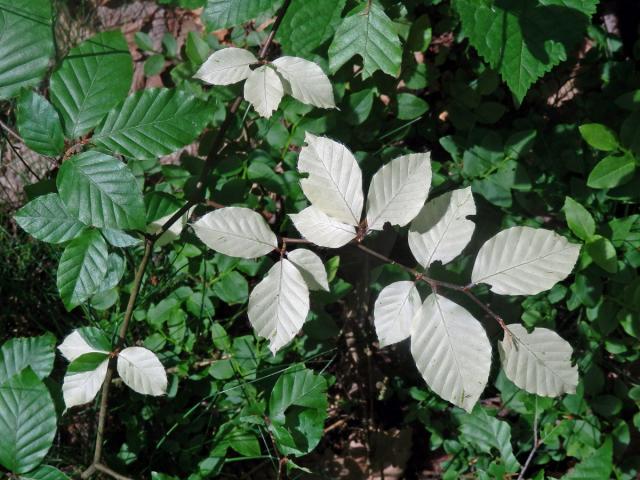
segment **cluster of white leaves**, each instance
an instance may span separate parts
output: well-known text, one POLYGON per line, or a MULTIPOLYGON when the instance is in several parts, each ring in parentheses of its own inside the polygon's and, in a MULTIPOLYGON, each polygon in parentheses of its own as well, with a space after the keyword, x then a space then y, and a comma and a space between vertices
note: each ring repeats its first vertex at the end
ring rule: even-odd
MULTIPOLYGON (((386 223, 401 227, 409 224, 408 246, 419 264, 426 270, 435 262, 446 264, 458 256, 471 240, 476 225, 469 217, 475 215, 476 208, 470 187, 448 192, 426 203, 431 181, 430 154, 411 154, 398 157, 383 166, 372 178, 366 202, 366 218, 362 220, 365 203, 362 185, 362 171, 353 155, 343 144, 307 133, 297 168, 302 175, 301 188, 311 204, 299 213, 289 215, 295 226, 305 239, 321 247, 338 248, 361 236, 383 228, 386 223)), ((492 348, 482 324, 463 307, 435 292, 422 301, 415 282, 401 281, 387 286, 380 293, 374 307, 374 324, 382 347, 410 338, 411 350, 418 369, 428 385, 441 397, 470 412, 485 388, 491 368, 492 348)), ((514 226, 490 238, 479 250, 472 272, 473 284, 487 283, 496 294, 529 295, 549 289, 568 275, 577 261, 580 247, 549 230, 514 226)), ((250 294, 248 316, 258 336, 268 339, 274 354, 295 337, 302 327, 309 311, 309 289, 328 289, 327 275, 320 257, 306 249, 297 249, 282 256, 250 294)), ((551 330, 535 329, 529 334, 521 325, 509 325, 500 346, 500 356, 507 377, 520 387, 538 395, 554 396, 574 391, 578 380, 577 368, 571 364, 571 346, 551 330)), ((278 240, 261 215, 246 208, 226 207, 207 214, 194 224, 195 233, 211 248, 230 256, 254 258, 278 249, 278 240)))
MULTIPOLYGON (((301 187, 311 205, 297 214, 289 214, 295 226, 302 236, 316 245, 332 248, 340 247, 355 239, 360 225, 364 204, 361 169, 352 153, 342 144, 324 137, 318 137, 307 132, 305 137, 306 145, 301 150, 298 163, 298 171, 307 176, 301 180, 301 187)), ((382 230, 385 223, 404 227, 418 214, 428 195, 431 178, 430 154, 422 153, 397 157, 384 166, 373 176, 367 198, 367 231, 382 230)))
POLYGON ((269 118, 278 107, 284 94, 288 94, 303 103, 323 108, 335 108, 335 104, 332 87, 328 78, 317 64, 301 58, 288 56, 281 57, 268 64, 262 64, 250 51, 231 47, 216 51, 206 60, 194 76, 209 84, 216 85, 229 85, 245 80, 244 97, 261 116, 269 118))
MULTIPOLYGON (((252 291, 249 300, 248 317, 257 335, 268 340, 270 349, 274 354, 293 339, 301 329, 309 311, 309 290, 329 290, 327 275, 323 262, 315 253, 302 247, 289 252, 274 265, 258 285, 252 291)), ((241 207, 226 207, 207 213, 192 225, 196 235, 210 248, 226 255, 244 258, 254 258, 265 255, 278 248, 277 238, 261 215, 247 208, 241 207)))
MULTIPOLYGON (((87 403, 93 400, 103 384, 106 376, 110 358, 109 353, 106 349, 87 338, 86 329, 77 329, 67 336, 58 348, 63 355, 70 363, 62 387, 64 401, 67 408, 87 403)), ((124 383, 138 393, 156 396, 165 395, 167 386, 167 377, 164 367, 154 353, 142 347, 128 347, 119 352, 117 359, 117 370, 124 383)))

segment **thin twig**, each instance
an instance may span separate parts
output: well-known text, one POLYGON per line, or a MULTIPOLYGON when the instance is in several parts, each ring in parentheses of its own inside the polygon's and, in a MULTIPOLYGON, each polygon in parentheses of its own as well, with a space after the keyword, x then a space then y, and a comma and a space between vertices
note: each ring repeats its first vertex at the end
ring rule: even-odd
POLYGON ((525 463, 516 480, 523 480, 526 472, 535 454, 541 443, 538 437, 538 416, 537 399, 537 395, 535 398, 534 423, 533 421, 533 444, 532 449, 529 454, 525 463))

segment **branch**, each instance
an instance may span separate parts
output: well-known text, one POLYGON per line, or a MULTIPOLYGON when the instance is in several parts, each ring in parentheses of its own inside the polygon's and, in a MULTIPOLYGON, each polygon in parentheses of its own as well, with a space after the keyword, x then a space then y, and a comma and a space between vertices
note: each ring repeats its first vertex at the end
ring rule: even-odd
POLYGON ((538 437, 538 418, 537 397, 536 397, 535 406, 535 410, 533 428, 533 446, 519 475, 516 480, 522 480, 525 478, 524 476, 534 456, 541 443, 538 437))

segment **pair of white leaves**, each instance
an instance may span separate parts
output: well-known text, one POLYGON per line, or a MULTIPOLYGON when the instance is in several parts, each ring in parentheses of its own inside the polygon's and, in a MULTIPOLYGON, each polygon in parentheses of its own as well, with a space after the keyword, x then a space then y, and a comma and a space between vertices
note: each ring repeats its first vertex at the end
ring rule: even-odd
MULTIPOLYGON (((70 363, 64 379, 62 390, 65 404, 67 408, 84 404, 93 400, 100 389, 106 377, 109 361, 109 353, 106 348, 106 342, 96 342, 96 329, 78 329, 69 334, 58 348, 63 355, 70 363), (86 334, 92 330, 93 335, 86 334)), ((128 347, 119 352, 117 359, 117 370, 124 383, 138 393, 158 396, 166 393, 167 383, 166 371, 154 353, 142 347, 128 347)))
MULTIPOLYGON (((470 412, 485 388, 491 369, 492 350, 490 342, 482 325, 467 310, 439 294, 432 294, 421 304, 419 295, 413 282, 395 282, 382 291, 375 304, 376 329, 388 327, 392 322, 395 327, 387 330, 386 345, 411 336, 411 353, 421 374, 431 389, 444 399, 470 412)), ((548 329, 538 328, 529 333, 520 324, 508 325, 509 332, 499 346, 503 366, 507 377, 519 387, 531 393, 544 396, 556 396, 566 393, 574 393, 578 380, 577 367, 571 364, 572 347, 556 333, 548 329)))
POLYGON ((283 258, 272 267, 265 276, 252 291, 249 298, 248 311, 248 317, 257 335, 268 340, 270 349, 274 355, 294 338, 302 328, 308 314, 310 305, 309 290, 329 290, 327 274, 322 260, 314 253, 306 249, 300 248, 286 254, 287 258, 283 258))
POLYGON ((317 64, 301 58, 288 56, 281 57, 268 64, 252 68, 261 62, 249 51, 238 48, 225 48, 212 53, 194 76, 212 85, 230 85, 246 79, 244 87, 244 98, 253 105, 255 109, 261 116, 269 118, 276 109, 285 93, 292 96, 301 102, 323 108, 335 108, 332 86, 328 78, 317 64))
MULTIPOLYGON (((315 136, 307 132, 305 139, 307 145, 301 149, 298 164, 299 172, 308 176, 301 180, 301 188, 311 204, 299 213, 289 215, 294 224, 303 237, 317 245, 332 248, 341 247, 356 237, 364 205, 364 196, 362 186, 362 172, 353 154, 343 145, 328 138, 315 136)), ((430 154, 426 153, 405 155, 394 159, 379 169, 373 177, 367 197, 367 210, 366 221, 368 230, 382 230, 385 223, 401 226, 408 224, 419 212, 428 195, 431 178, 430 154)))
MULTIPOLYGON (((249 299, 248 316, 251 323, 258 335, 269 340, 271 350, 274 354, 281 348, 292 340, 302 327, 309 311, 309 290, 329 290, 326 271, 322 261, 316 254, 306 249, 300 248, 287 253, 287 258, 283 258, 273 266, 262 280, 252 291, 249 299)), ((245 207, 226 207, 211 212, 200 218, 193 226, 196 235, 209 247, 226 255, 244 258, 256 258, 277 249, 277 238, 261 215, 245 207)))

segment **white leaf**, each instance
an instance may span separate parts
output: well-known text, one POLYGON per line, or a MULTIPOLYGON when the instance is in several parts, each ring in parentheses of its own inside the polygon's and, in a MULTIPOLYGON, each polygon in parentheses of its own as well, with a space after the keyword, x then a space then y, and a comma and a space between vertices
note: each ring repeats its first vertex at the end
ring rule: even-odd
POLYGON ((526 227, 513 227, 499 233, 487 241, 479 250, 472 273, 472 283, 486 283, 491 285, 491 291, 499 294, 520 295, 533 295, 549 289, 568 276, 576 263, 580 250, 580 245, 570 243, 563 237, 549 230, 526 227))
POLYGON ((327 215, 350 225, 359 225, 364 201, 362 190, 362 175, 361 170, 354 156, 344 145, 324 137, 317 137, 307 132, 305 138, 307 145, 302 148, 299 156, 298 169, 301 173, 309 173, 308 178, 301 179, 302 190, 313 205, 323 211, 327 215))
POLYGON ((279 76, 274 69, 268 66, 262 66, 250 72, 244 86, 244 98, 253 105, 258 114, 268 119, 277 108, 284 94, 284 86, 279 76))
POLYGON ((521 324, 511 324, 507 326, 512 335, 506 334, 503 340, 499 344, 499 350, 502 364, 506 375, 514 384, 530 393, 542 396, 554 397, 567 393, 575 393, 578 382, 578 371, 577 366, 571 366, 572 347, 554 331, 544 328, 536 328, 529 334, 521 324))
POLYGON ((408 240, 409 246, 418 263, 427 269, 433 261, 439 261, 445 264, 457 257, 471 240, 475 226, 474 222, 465 218, 469 215, 475 215, 476 209, 470 186, 446 193, 428 202, 412 222, 408 234, 408 240))
POLYGON ((253 290, 249 298, 248 315, 250 322, 258 335, 269 340, 269 348, 274 354, 293 339, 302 327, 309 310, 309 290, 300 272, 290 261, 283 259, 272 267, 264 278, 253 290))
POLYGON ((413 281, 399 281, 391 284, 384 288, 380 293, 374 305, 374 324, 381 347, 383 347, 399 342, 410 336, 412 319, 421 306, 421 301, 420 296, 413 281))
POLYGON ((427 198, 431 182, 432 173, 429 153, 411 154, 398 157, 380 168, 373 176, 367 198, 367 222, 369 230, 382 230, 385 223, 388 222, 393 225, 405 226, 417 215, 427 198))
MULTIPOLYGON (((189 218, 195 207, 193 207, 186 212, 165 231, 155 242, 155 246, 163 246, 179 238, 185 225, 187 224, 189 218)), ((177 210, 170 214, 152 222, 147 227, 147 233, 153 234, 157 233, 166 222, 172 218, 177 211, 177 210)))
POLYGON ((425 301, 413 320, 411 330, 411 351, 419 371, 431 389, 444 399, 470 412, 485 388, 490 371, 491 361, 491 346, 483 326, 467 310, 442 296, 432 294, 425 301))
POLYGON ((100 363, 96 369, 83 372, 67 373, 64 378, 62 389, 64 401, 67 408, 87 403, 93 400, 100 389, 105 379, 108 367, 109 359, 107 358, 100 363))
POLYGON ((309 206, 297 214, 288 214, 296 228, 304 238, 319 246, 331 248, 338 248, 348 243, 356 237, 356 232, 353 226, 346 224, 328 216, 318 208, 314 206, 309 206))
POLYGON ((256 258, 267 254, 277 247, 277 238, 261 215, 247 208, 241 207, 226 207, 211 212, 205 215, 193 224, 194 231, 204 244, 213 249, 228 256, 247 258, 256 258))
POLYGON ((329 79, 318 65, 313 62, 297 57, 283 56, 272 62, 278 72, 284 79, 285 90, 295 98, 301 102, 323 108, 335 108, 335 104, 332 87, 329 79))
POLYGON ((117 370, 124 383, 138 393, 155 396, 159 396, 166 393, 167 383, 167 378, 165 370, 160 361, 154 353, 142 347, 129 347, 124 349, 119 353, 117 361, 117 370))
POLYGON ((238 48, 224 48, 213 53, 203 64, 194 76, 194 77, 202 80, 207 83, 214 85, 227 85, 236 83, 247 78, 251 72, 250 65, 254 64, 258 61, 252 53, 246 50, 238 48))
POLYGON ((82 355, 89 353, 110 353, 107 351, 96 348, 88 343, 78 330, 76 329, 64 339, 64 341, 58 347, 58 349, 67 360, 71 362, 82 355))
POLYGON ((288 253, 286 258, 298 268, 303 278, 311 290, 322 290, 329 291, 328 279, 325 267, 320 257, 314 253, 307 249, 299 248, 288 253))

